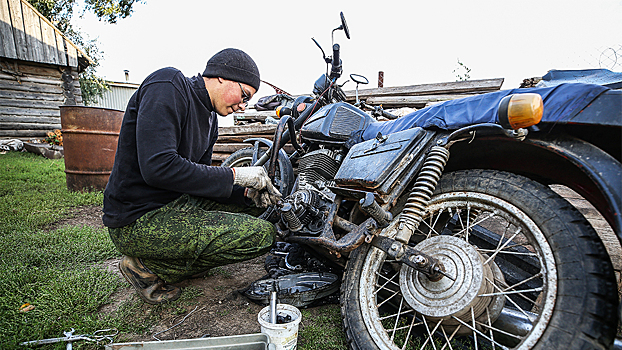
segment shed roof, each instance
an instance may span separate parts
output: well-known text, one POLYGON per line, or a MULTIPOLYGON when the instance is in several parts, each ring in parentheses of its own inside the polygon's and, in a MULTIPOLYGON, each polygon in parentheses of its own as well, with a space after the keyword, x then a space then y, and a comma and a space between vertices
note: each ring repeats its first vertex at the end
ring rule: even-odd
POLYGON ((86 67, 92 60, 73 43, 68 39, 46 18, 25 0, 2 0, 0 4, 0 57, 63 66, 77 67, 81 64, 86 67))

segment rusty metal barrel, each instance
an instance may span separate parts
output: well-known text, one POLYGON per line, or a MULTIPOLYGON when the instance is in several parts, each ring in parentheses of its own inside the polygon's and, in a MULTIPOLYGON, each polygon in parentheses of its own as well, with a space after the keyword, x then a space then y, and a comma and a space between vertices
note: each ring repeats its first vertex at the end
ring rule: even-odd
POLYGON ((113 166, 118 140, 124 112, 118 110, 96 107, 74 106, 60 106, 63 141, 65 168, 67 188, 71 191, 83 191, 104 190, 113 166))

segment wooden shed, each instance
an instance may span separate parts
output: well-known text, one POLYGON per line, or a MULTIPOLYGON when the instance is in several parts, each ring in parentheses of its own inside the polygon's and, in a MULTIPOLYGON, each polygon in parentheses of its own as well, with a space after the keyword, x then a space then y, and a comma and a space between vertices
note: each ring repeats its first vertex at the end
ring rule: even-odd
POLYGON ((18 138, 25 139, 44 136, 48 131, 60 128, 60 105, 82 105, 82 100, 78 73, 89 65, 91 59, 60 32, 56 27, 25 0, 0 0, 0 138, 18 138))

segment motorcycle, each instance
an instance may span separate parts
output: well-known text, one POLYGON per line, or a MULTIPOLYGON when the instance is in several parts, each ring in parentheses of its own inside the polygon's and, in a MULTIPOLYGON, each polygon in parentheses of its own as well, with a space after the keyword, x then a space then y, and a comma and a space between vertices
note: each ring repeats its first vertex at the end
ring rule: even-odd
MULTIPOLYGON (((415 117, 396 117, 375 106, 369 114, 362 109, 370 107, 358 99, 358 86, 368 81, 358 74, 349 77, 357 83, 356 104, 346 103, 346 95, 337 81, 343 72, 339 44, 332 44, 333 55, 327 57, 316 39, 328 69, 314 84, 313 96, 300 96, 278 110, 279 122, 273 141, 260 138, 248 139, 255 146, 235 152, 224 162, 223 166, 264 165, 283 195, 282 201, 261 216, 275 223, 280 240, 299 244, 343 271, 340 299, 344 327, 349 349, 554 349, 562 346, 572 349, 606 349, 612 346, 618 323, 617 285, 610 259, 599 236, 581 213, 547 186, 560 183, 583 195, 602 213, 617 234, 622 237, 620 139, 622 91, 594 88, 577 92, 573 86, 498 92, 451 101, 416 112, 415 117), (296 151, 288 156, 282 148, 289 141, 296 151), (379 122, 373 116, 384 116, 390 120, 379 122), (474 104, 487 108, 472 112, 474 104), (439 121, 441 111, 448 117, 439 121), (450 126, 449 119, 460 120, 450 126)), ((342 12, 341 25, 332 31, 342 31, 351 38, 342 12)))

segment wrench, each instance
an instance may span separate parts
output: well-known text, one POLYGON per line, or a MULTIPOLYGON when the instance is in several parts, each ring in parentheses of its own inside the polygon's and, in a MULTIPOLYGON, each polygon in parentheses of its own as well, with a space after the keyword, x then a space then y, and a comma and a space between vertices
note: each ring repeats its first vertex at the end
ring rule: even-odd
POLYGON ((71 331, 67 331, 63 332, 65 337, 54 338, 39 340, 24 342, 20 343, 20 345, 32 345, 30 346, 38 345, 55 343, 60 342, 67 342, 66 349, 68 350, 72 350, 72 342, 80 340, 93 340, 85 335, 78 335, 74 336, 75 329, 72 327, 71 331))

